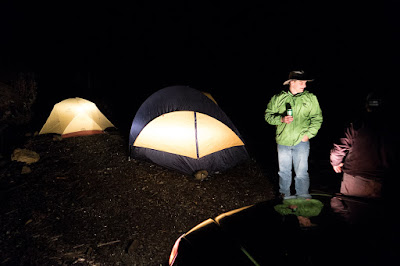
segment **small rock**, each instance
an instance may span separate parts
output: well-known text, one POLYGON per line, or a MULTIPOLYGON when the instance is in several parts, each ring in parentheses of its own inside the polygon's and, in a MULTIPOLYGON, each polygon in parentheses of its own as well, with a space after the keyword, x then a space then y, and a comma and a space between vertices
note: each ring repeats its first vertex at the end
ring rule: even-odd
POLYGON ((36 152, 26 149, 17 149, 16 148, 11 156, 11 160, 14 161, 24 162, 28 164, 31 164, 36 162, 39 161, 40 157, 36 152))
POLYGON ((127 249, 127 253, 131 255, 135 253, 133 252, 135 252, 139 245, 139 241, 137 240, 133 240, 130 244, 127 249))
POLYGON ((28 174, 32 172, 31 168, 25 165, 22 167, 21 174, 28 174))
POLYGON ((208 177, 208 172, 205 170, 199 170, 201 171, 197 171, 194 175, 196 180, 200 180, 201 181, 208 177))
POLYGON ((61 135, 54 135, 53 137, 53 141, 62 141, 63 139, 61 135))

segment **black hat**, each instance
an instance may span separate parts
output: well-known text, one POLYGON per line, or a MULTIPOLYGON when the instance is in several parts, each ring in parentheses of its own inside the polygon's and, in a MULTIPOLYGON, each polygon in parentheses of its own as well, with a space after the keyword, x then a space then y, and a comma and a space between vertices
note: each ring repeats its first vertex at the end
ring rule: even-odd
POLYGON ((289 74, 289 78, 283 84, 283 85, 287 85, 293 80, 298 80, 313 81, 313 79, 309 79, 304 72, 304 71, 300 70, 302 71, 291 71, 289 74))

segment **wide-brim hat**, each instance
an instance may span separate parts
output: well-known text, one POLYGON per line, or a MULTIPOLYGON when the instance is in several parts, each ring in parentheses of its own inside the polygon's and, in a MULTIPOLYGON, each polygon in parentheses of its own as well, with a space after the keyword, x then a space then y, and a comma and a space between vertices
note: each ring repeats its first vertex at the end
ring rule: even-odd
POLYGON ((287 85, 291 82, 289 81, 296 80, 313 81, 313 79, 311 79, 306 75, 304 71, 300 70, 302 71, 291 71, 289 74, 289 78, 283 84, 283 85, 287 85))

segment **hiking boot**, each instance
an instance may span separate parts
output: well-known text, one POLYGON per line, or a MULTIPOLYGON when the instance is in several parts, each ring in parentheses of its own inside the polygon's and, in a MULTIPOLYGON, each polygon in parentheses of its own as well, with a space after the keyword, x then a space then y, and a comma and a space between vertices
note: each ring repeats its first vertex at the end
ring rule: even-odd
POLYGON ((305 195, 301 195, 295 196, 299 199, 310 199, 313 197, 309 194, 303 194, 305 195))
POLYGON ((291 199, 295 199, 298 198, 294 195, 290 195, 286 196, 285 194, 281 194, 281 196, 284 200, 291 199))

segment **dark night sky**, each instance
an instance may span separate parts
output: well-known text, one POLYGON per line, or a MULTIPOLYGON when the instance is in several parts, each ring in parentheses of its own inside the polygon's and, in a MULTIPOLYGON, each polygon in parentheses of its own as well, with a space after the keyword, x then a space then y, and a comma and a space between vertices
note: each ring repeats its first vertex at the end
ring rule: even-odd
POLYGON ((19 1, 2 2, 0 9, 0 71, 34 71, 39 77, 39 100, 50 99, 46 102, 51 108, 54 100, 61 100, 68 97, 101 98, 116 102, 118 107, 129 109, 129 121, 133 118, 139 104, 153 92, 169 85, 182 84, 210 92, 228 114, 263 118, 263 112, 270 97, 279 91, 290 70, 305 69, 317 80, 308 87, 319 97, 325 116, 335 117, 339 107, 352 105, 351 100, 368 89, 380 87, 386 91, 397 73, 394 68, 399 60, 400 28, 395 1, 366 1, 361 4, 349 3, 354 1, 287 1, 280 1, 197 1, 129 1, 125 5, 117 2, 95 1, 91 4, 85 4, 81 1, 53 1, 42 5, 33 1, 23 4, 19 1))

